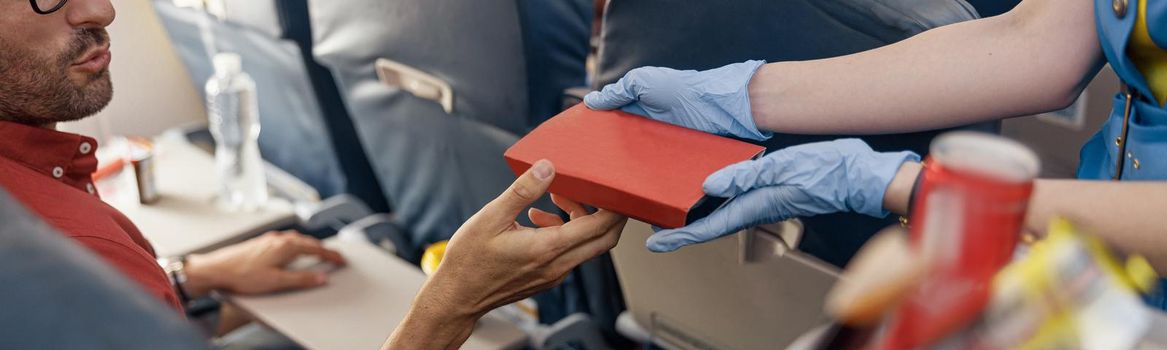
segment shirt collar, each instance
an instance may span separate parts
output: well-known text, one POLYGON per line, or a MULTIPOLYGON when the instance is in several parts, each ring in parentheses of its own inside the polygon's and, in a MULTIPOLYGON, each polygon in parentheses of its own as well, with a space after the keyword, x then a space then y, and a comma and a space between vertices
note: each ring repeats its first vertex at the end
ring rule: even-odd
POLYGON ((0 121, 0 158, 6 158, 21 164, 37 172, 62 181, 83 191, 91 189, 92 175, 97 169, 97 159, 95 155, 97 148, 97 141, 85 136, 11 122, 0 121))

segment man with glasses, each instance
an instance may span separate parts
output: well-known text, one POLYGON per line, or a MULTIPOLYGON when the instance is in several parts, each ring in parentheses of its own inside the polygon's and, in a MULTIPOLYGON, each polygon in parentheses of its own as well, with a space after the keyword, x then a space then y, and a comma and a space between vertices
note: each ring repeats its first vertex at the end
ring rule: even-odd
MULTIPOLYGON (((61 232, 92 251, 165 303, 181 311, 185 301, 219 289, 238 294, 267 293, 285 289, 318 286, 326 282, 324 273, 284 271, 283 267, 300 255, 315 255, 339 265, 345 261, 337 252, 323 248, 318 240, 292 232, 273 233, 207 254, 187 256, 183 262, 160 267, 149 243, 124 215, 100 201, 90 178, 96 167, 94 139, 54 130, 57 123, 83 119, 103 109, 111 99, 109 36, 105 29, 116 17, 110 0, 0 0, 0 186, 33 212, 61 232)), ((569 223, 552 214, 532 209, 528 214, 541 229, 520 227, 514 218, 544 193, 556 174, 550 161, 539 161, 502 194, 465 223, 452 238, 440 268, 426 282, 407 317, 385 346, 400 348, 451 348, 468 339, 477 319, 493 308, 517 301, 560 282, 573 267, 614 247, 626 219, 603 209, 590 214, 585 208, 564 198, 552 198, 572 217, 569 223)))
POLYGON ((329 261, 343 263, 340 254, 322 247, 315 239, 296 233, 274 233, 205 255, 193 255, 167 272, 156 262, 152 248, 132 223, 120 213, 101 202, 93 186, 91 175, 96 167, 96 141, 87 137, 54 131, 56 123, 78 120, 94 114, 106 106, 112 97, 112 86, 108 68, 111 58, 108 34, 105 29, 116 16, 110 1, 62 0, 0 1, 0 176, 0 183, 27 207, 78 243, 90 249, 172 307, 180 310, 186 299, 201 297, 214 290, 251 294, 315 286, 325 283, 325 274, 285 271, 281 267, 301 254, 317 255, 329 261), (176 288, 171 279, 181 281, 176 288))

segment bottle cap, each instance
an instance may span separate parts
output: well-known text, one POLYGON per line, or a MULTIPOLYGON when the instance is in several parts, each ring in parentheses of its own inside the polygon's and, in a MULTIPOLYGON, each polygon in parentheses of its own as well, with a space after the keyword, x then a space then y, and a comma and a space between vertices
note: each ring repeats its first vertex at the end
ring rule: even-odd
POLYGON ((228 52, 216 54, 213 59, 213 64, 216 74, 236 74, 242 72, 242 58, 237 54, 228 52))

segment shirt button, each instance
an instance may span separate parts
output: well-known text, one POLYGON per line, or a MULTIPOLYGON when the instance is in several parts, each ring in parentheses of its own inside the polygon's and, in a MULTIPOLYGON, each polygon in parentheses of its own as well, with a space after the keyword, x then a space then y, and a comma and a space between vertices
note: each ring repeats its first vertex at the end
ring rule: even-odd
POLYGON ((91 183, 90 183, 86 185, 86 189, 89 194, 95 194, 95 189, 93 184, 91 183))
POLYGON ((54 178, 60 178, 64 175, 64 171, 62 167, 58 166, 52 169, 52 174, 54 178))
POLYGON ((79 150, 82 155, 86 155, 90 153, 92 149, 92 145, 90 143, 86 142, 82 142, 79 147, 79 150))
POLYGON ((1112 0, 1112 8, 1115 13, 1116 17, 1120 19, 1124 17, 1127 11, 1128 0, 1112 0))

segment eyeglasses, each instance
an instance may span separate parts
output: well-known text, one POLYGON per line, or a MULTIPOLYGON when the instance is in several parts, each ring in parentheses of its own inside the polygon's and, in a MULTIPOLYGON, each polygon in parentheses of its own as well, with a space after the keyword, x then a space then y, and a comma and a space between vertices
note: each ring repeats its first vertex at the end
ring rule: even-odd
POLYGON ((31 5, 34 11, 39 14, 43 15, 47 15, 55 12, 59 10, 66 4, 68 0, 30 0, 31 5))

